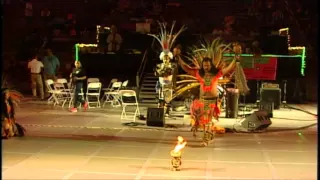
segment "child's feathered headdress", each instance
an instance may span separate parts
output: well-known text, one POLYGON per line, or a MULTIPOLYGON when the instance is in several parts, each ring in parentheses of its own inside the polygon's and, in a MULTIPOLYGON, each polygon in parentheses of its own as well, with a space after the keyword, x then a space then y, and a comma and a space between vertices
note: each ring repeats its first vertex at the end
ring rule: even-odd
POLYGON ((18 106, 18 104, 21 100, 23 97, 23 96, 19 91, 15 90, 8 85, 7 80, 5 75, 2 75, 2 84, 1 88, 2 96, 3 94, 8 92, 10 97, 12 101, 15 106, 18 106))
POLYGON ((173 30, 175 25, 175 21, 173 21, 170 32, 167 32, 167 24, 158 22, 158 23, 160 27, 160 32, 159 36, 151 34, 148 35, 155 37, 154 38, 160 43, 162 50, 162 51, 159 57, 160 59, 161 61, 165 55, 168 55, 170 59, 173 59, 173 55, 170 51, 171 48, 176 39, 186 28, 185 26, 182 26, 178 32, 174 34, 173 35, 173 30))

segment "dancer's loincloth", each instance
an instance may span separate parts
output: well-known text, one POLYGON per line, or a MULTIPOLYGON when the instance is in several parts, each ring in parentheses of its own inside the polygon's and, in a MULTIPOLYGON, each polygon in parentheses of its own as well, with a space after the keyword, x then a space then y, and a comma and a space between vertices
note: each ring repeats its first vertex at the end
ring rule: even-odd
POLYGON ((218 119, 218 118, 220 114, 220 109, 218 105, 218 98, 216 97, 212 98, 201 98, 200 101, 203 105, 203 118, 201 118, 200 124, 207 124, 212 122, 212 118, 218 119))

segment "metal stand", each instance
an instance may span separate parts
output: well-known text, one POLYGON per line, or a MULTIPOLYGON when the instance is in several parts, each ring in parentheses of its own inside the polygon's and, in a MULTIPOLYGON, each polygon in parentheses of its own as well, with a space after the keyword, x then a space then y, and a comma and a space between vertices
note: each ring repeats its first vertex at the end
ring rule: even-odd
POLYGON ((259 107, 260 99, 260 83, 261 83, 258 79, 256 84, 257 86, 257 96, 256 103, 256 107, 259 107))
POLYGON ((245 113, 247 109, 246 104, 246 95, 242 95, 243 97, 243 104, 242 117, 245 117, 245 113))
POLYGON ((224 85, 222 86, 224 91, 221 93, 223 93, 222 100, 222 109, 225 110, 226 110, 226 96, 227 90, 226 85, 224 85))
POLYGON ((287 108, 291 110, 291 108, 287 105, 286 96, 287 84, 287 80, 283 80, 283 100, 281 104, 282 109, 283 108, 287 108))

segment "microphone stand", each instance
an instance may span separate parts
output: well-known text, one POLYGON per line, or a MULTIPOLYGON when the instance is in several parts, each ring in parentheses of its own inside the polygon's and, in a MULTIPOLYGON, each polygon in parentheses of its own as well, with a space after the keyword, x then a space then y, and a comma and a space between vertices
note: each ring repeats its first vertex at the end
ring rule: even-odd
POLYGON ((257 89, 256 93, 257 92, 256 106, 257 107, 259 108, 260 100, 260 83, 261 83, 258 79, 256 85, 257 89))
POLYGON ((291 110, 291 108, 287 105, 286 96, 287 84, 287 80, 283 80, 283 90, 284 96, 283 94, 283 99, 282 103, 281 103, 283 108, 287 108, 291 110))

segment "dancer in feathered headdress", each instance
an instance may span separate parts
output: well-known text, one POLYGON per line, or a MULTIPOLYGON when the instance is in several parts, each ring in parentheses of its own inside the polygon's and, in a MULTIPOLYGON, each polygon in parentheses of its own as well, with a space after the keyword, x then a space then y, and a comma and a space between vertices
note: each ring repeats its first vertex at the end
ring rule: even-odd
POLYGON ((196 107, 201 108, 202 115, 197 114, 200 120, 199 125, 203 126, 204 132, 203 145, 207 146, 210 140, 213 140, 214 135, 212 130, 213 126, 212 122, 212 118, 218 119, 220 113, 220 109, 218 101, 218 88, 219 78, 228 73, 236 67, 236 83, 239 87, 241 92, 246 93, 250 90, 247 88, 246 83, 245 77, 239 62, 240 58, 241 51, 241 47, 238 43, 230 44, 223 44, 219 38, 213 41, 212 43, 202 44, 200 48, 195 48, 192 53, 194 54, 188 59, 191 59, 195 67, 191 67, 180 58, 179 59, 179 63, 184 70, 189 74, 187 75, 181 75, 179 76, 187 79, 177 82, 177 84, 181 84, 176 88, 176 92, 173 97, 175 97, 190 89, 200 86, 200 97, 196 107), (223 57, 223 53, 228 50, 233 50, 235 55, 231 63, 227 66, 224 65, 223 57), (233 48, 231 49, 231 45, 233 48))
MULTIPOLYGON (((157 64, 155 71, 155 75, 159 77, 159 84, 158 82, 159 88, 158 87, 159 97, 159 105, 160 107, 165 105, 166 104, 170 103, 172 99, 172 88, 173 82, 176 78, 172 76, 176 73, 174 72, 176 69, 175 64, 170 62, 171 59, 173 59, 173 54, 170 50, 172 47, 177 38, 186 28, 183 26, 177 33, 173 34, 173 30, 175 25, 175 22, 172 24, 170 32, 167 32, 166 27, 166 23, 162 23, 158 22, 160 26, 160 34, 159 36, 155 35, 150 35, 152 36, 160 43, 162 50, 159 57, 162 62, 163 63, 157 64)), ((167 113, 168 115, 168 111, 166 111, 167 113)))
POLYGON ((4 88, 2 83, 2 107, 1 117, 2 123, 2 138, 9 138, 15 136, 24 136, 26 130, 19 124, 15 122, 15 109, 23 96, 20 92, 8 88, 4 88))

